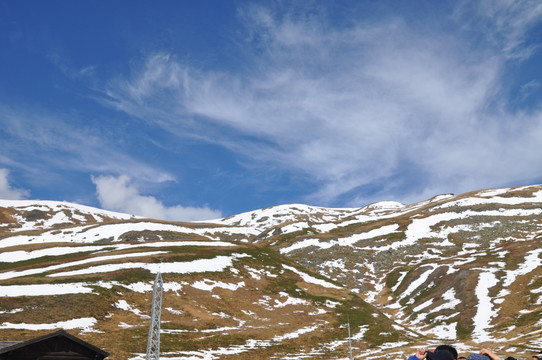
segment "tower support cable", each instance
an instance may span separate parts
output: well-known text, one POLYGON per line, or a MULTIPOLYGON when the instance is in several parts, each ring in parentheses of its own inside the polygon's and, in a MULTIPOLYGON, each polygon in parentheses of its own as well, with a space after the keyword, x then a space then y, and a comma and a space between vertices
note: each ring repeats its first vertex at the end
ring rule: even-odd
POLYGON ((348 331, 349 349, 349 356, 350 360, 353 360, 352 351, 351 337, 350 326, 349 315, 347 315, 348 331))

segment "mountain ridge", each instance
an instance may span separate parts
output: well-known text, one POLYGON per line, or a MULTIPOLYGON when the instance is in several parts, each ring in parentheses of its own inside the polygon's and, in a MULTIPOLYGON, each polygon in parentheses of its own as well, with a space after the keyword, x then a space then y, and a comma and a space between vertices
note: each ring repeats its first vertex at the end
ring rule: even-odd
POLYGON ((542 330, 542 271, 540 263, 542 232, 542 185, 482 190, 458 195, 444 194, 409 206, 387 200, 358 208, 327 208, 296 204, 280 205, 204 222, 169 222, 142 218, 63 202, 0 200, 0 293, 0 338, 43 331, 38 324, 53 324, 29 309, 37 304, 52 311, 62 324, 69 320, 60 298, 71 299, 76 305, 90 298, 103 311, 85 317, 89 323, 72 329, 102 343, 115 359, 140 359, 144 350, 151 276, 159 269, 167 280, 166 298, 179 306, 166 311, 165 348, 169 358, 263 358, 345 358, 347 342, 342 327, 348 314, 352 321, 355 358, 375 359, 383 355, 402 358, 418 343, 458 342, 465 351, 484 343, 499 350, 538 351, 542 346, 537 336, 542 330), (139 338, 141 343, 119 353, 115 346, 100 338, 100 332, 106 332, 123 344, 128 333, 139 338), (22 313, 30 313, 34 323, 24 323, 22 313), (30 307, 18 312, 17 301, 30 307), (213 334, 198 342, 196 334, 213 334), (185 345, 174 344, 180 338, 185 345))

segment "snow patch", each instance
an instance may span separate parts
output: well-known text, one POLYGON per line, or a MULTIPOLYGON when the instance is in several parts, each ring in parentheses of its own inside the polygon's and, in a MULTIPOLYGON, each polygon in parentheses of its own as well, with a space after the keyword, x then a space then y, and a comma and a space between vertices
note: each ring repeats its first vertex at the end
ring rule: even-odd
POLYGON ((342 288, 331 283, 321 279, 318 279, 310 275, 305 273, 298 270, 293 267, 282 264, 284 268, 293 272, 299 275, 305 282, 314 284, 329 288, 340 289, 342 288))
POLYGON ((245 286, 244 280, 236 284, 220 282, 215 281, 206 279, 202 281, 197 281, 190 286, 200 290, 212 292, 216 287, 229 290, 234 291, 245 286))
POLYGON ((486 272, 480 273, 478 283, 476 287, 475 292, 479 301, 476 314, 473 321, 475 327, 473 331, 473 339, 480 343, 493 340, 488 331, 492 318, 496 316, 497 312, 493 309, 493 305, 489 296, 489 289, 497 284, 498 282, 494 272, 497 271, 493 269, 486 272))
POLYGON ((40 324, 16 323, 5 322, 0 325, 0 329, 11 329, 30 330, 34 331, 43 330, 47 330, 62 329, 66 330, 79 329, 84 332, 90 332, 94 331, 93 327, 97 322, 96 318, 88 317, 84 318, 75 319, 53 323, 47 324, 40 324))

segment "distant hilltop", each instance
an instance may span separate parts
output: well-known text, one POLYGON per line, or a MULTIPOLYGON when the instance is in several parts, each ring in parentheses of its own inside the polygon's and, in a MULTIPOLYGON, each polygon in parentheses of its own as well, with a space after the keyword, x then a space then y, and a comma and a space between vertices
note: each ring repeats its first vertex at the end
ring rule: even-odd
POLYGON ((353 351, 355 357, 382 356, 406 359, 419 344, 457 343, 466 352, 483 344, 499 352, 513 347, 518 355, 541 350, 542 310, 542 185, 476 191, 458 195, 440 195, 409 206, 388 200, 359 208, 325 208, 297 204, 281 205, 205 222, 171 222, 142 218, 64 202, 23 200, 0 200, 0 339, 20 342, 61 328, 109 352, 113 359, 143 359, 146 345, 154 274, 160 270, 164 279, 161 346, 165 358, 253 359, 258 358, 305 358, 334 359, 348 357, 348 337, 345 326, 349 318, 353 351))

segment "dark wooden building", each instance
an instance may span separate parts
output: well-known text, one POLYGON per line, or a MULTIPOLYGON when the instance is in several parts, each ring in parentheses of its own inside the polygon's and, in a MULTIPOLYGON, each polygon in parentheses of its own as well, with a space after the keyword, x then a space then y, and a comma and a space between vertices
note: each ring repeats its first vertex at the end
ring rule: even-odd
POLYGON ((101 360, 110 355, 108 353, 62 330, 23 342, 7 344, 10 346, 0 348, 0 360, 101 360))

